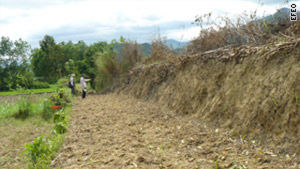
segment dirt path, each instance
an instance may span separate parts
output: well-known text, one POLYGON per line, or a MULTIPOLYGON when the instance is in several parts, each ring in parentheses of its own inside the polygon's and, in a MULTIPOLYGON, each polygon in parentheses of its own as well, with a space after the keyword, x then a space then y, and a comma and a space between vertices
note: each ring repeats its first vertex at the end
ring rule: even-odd
POLYGON ((51 168, 70 168, 74 169, 85 168, 143 168, 147 169, 152 168, 217 168, 216 165, 220 168, 296 168, 300 167, 299 159, 295 156, 275 153, 269 149, 257 145, 252 141, 242 141, 242 139, 232 139, 228 133, 220 130, 212 130, 208 128, 191 115, 182 116, 163 108, 158 104, 143 102, 128 96, 112 94, 106 95, 98 95, 88 96, 86 100, 77 99, 76 104, 73 108, 70 127, 68 132, 62 149, 55 160, 53 160, 51 168))

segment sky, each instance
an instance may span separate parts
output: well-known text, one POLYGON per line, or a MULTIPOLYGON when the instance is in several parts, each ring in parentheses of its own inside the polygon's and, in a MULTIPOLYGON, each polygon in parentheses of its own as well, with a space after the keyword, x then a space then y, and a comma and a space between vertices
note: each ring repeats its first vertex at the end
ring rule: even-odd
MULTIPOLYGON (((38 47, 39 42, 46 34, 54 37, 56 42, 67 41, 71 41, 75 42, 82 40, 88 43, 92 43, 98 41, 110 41, 113 39, 117 39, 121 36, 131 40, 138 41, 139 43, 150 42, 159 35, 168 39, 174 39, 178 41, 189 41, 199 35, 200 28, 192 23, 195 19, 195 17, 209 12, 218 15, 234 17, 245 11, 251 12, 258 8, 258 15, 268 15, 276 12, 276 9, 289 6, 289 4, 282 3, 286 0, 187 0, 91 0, 0 0, 0 36, 8 36, 10 39, 15 40, 20 38, 28 42, 34 47, 38 47)), ((299 1, 294 1, 299 8, 300 5, 299 1)))

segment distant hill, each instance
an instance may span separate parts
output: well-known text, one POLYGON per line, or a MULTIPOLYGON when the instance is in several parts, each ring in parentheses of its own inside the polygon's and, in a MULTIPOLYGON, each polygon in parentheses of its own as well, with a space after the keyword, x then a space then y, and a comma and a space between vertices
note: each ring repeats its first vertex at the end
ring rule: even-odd
POLYGON ((262 20, 274 22, 274 21, 276 22, 284 20, 287 21, 285 20, 289 20, 290 10, 289 8, 280 8, 282 9, 278 9, 273 15, 269 15, 263 18, 262 20))
POLYGON ((170 39, 166 40, 166 42, 167 46, 173 49, 181 48, 187 45, 189 43, 187 42, 183 42, 177 41, 173 39, 170 39))
MULTIPOLYGON (((188 44, 188 42, 180 42, 173 39, 169 39, 165 41, 166 44, 169 48, 174 49, 179 51, 180 49, 188 44)), ((145 57, 146 56, 151 55, 152 51, 152 47, 151 43, 142 43, 137 45, 141 46, 140 47, 145 57)), ((116 45, 114 48, 116 51, 120 53, 121 51, 122 46, 120 45, 116 45)))

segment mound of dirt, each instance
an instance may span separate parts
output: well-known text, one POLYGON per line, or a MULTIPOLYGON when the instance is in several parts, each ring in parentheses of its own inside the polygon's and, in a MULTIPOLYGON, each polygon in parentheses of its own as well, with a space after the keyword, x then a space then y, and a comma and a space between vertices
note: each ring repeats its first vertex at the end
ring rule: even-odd
POLYGON ((258 140, 263 143, 267 143, 279 148, 283 152, 291 152, 300 153, 300 102, 300 39, 286 42, 268 44, 258 47, 252 47, 244 46, 232 49, 226 48, 219 49, 199 54, 172 59, 170 61, 149 65, 141 65, 132 70, 132 72, 122 79, 115 89, 118 93, 130 94, 141 99, 156 101, 180 114, 193 114, 193 117, 205 122, 212 127, 230 129, 233 135, 242 136, 247 134, 249 138, 258 140))

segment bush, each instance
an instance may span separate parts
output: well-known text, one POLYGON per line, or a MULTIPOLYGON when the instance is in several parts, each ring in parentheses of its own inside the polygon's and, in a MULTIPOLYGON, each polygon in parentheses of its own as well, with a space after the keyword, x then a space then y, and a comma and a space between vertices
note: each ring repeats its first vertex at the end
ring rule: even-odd
POLYGON ((25 119, 29 116, 32 111, 32 103, 23 97, 21 97, 20 102, 19 100, 17 107, 18 105, 18 109, 16 113, 15 111, 14 117, 20 119, 25 119))
POLYGON ((37 137, 31 144, 27 144, 25 147, 26 151, 23 152, 26 153, 32 163, 34 168, 43 168, 42 166, 48 165, 46 164, 48 163, 50 156, 51 150, 48 144, 48 139, 44 136, 40 136, 42 137, 37 137))
POLYGON ((96 57, 97 58, 95 63, 96 63, 98 73, 97 73, 96 77, 96 81, 97 87, 96 85, 96 90, 102 90, 108 87, 113 84, 113 79, 118 75, 119 69, 117 65, 115 57, 115 53, 110 49, 106 49, 103 53, 98 53, 96 57))
POLYGON ((54 111, 53 109, 52 111, 52 107, 53 103, 48 99, 45 99, 43 103, 43 108, 41 114, 43 119, 48 120, 52 118, 54 111))

